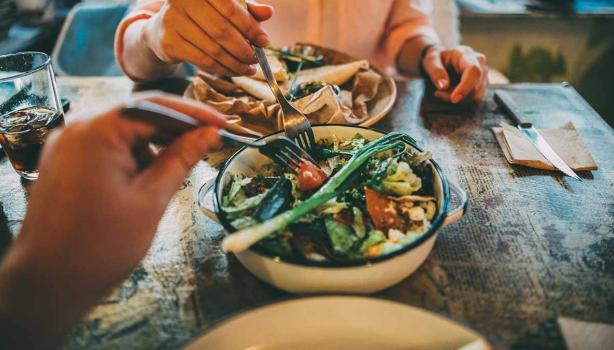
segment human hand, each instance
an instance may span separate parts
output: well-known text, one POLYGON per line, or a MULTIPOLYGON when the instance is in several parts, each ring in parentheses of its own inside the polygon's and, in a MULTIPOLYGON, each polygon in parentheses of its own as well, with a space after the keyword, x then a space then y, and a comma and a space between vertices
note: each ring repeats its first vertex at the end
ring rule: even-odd
POLYGON ((203 70, 227 76, 251 75, 257 72, 253 64, 257 63, 254 51, 250 43, 262 47, 269 45, 270 39, 259 23, 272 17, 272 10, 270 6, 249 2, 246 10, 238 0, 167 0, 160 11, 148 20, 141 33, 142 40, 155 54, 159 59, 166 63, 178 63, 184 61, 191 63, 203 70))
POLYGON ((459 46, 448 50, 438 46, 431 46, 427 51, 422 61, 422 65, 424 70, 436 88, 435 96, 445 101, 450 102, 455 104, 463 102, 478 102, 482 100, 488 84, 488 68, 485 55, 475 51, 471 48, 467 46, 459 46), (460 82, 455 86, 451 86, 451 78, 448 73, 447 68, 451 68, 454 72, 460 76, 460 82))
POLYGON ((211 108, 174 97, 155 95, 146 99, 199 118, 206 126, 182 135, 165 149, 145 169, 139 170, 133 151, 154 135, 155 130, 151 125, 121 117, 119 106, 103 112, 92 118, 76 118, 63 131, 50 135, 41 155, 39 179, 32 185, 26 216, 20 233, 0 266, 0 339, 14 337, 16 341, 34 342, 34 348, 44 348, 64 332, 106 291, 129 274, 147 252, 159 221, 170 199, 183 182, 190 169, 210 150, 221 142, 216 129, 225 126, 225 119, 211 108), (19 332, 7 332, 3 321, 12 323, 19 332))

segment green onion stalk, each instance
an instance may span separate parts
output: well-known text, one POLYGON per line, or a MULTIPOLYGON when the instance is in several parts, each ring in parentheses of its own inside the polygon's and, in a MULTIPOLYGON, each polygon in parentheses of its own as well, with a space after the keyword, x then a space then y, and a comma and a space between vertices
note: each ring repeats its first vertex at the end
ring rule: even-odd
POLYGON ((231 234, 225 238, 222 245, 223 250, 227 252, 242 252, 257 242, 276 232, 280 232, 289 225, 324 203, 335 197, 351 184, 356 175, 359 174, 363 167, 372 156, 378 153, 404 146, 403 140, 415 146, 415 141, 406 134, 398 133, 391 133, 369 143, 364 147, 357 151, 348 162, 315 193, 308 199, 297 206, 274 217, 262 223, 236 232, 231 234))

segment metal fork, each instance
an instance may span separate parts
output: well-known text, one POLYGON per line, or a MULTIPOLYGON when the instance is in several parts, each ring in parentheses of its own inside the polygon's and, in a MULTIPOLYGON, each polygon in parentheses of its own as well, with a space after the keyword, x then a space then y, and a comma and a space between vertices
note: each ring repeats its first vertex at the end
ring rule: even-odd
POLYGON ((257 58, 270 88, 281 107, 282 117, 285 133, 289 138, 295 140, 304 149, 311 153, 313 152, 316 145, 315 138, 311 125, 305 115, 299 111, 289 102, 288 102, 276 81, 269 65, 264 49, 254 46, 257 58))
POLYGON ((301 163, 310 162, 317 166, 317 164, 308 153, 294 142, 285 136, 281 135, 276 136, 273 140, 263 141, 245 141, 241 136, 233 134, 224 130, 219 130, 219 133, 224 139, 240 145, 258 149, 260 153, 266 156, 279 164, 298 174, 301 163))
MULTIPOLYGON (((289 138, 295 141, 304 149, 312 155, 316 146, 315 137, 311 125, 305 115, 296 109, 285 97, 278 85, 270 67, 269 63, 263 48, 252 45, 255 51, 256 57, 263 72, 267 82, 274 96, 280 105, 285 133, 289 138)), ((246 0, 239 0, 243 7, 247 8, 246 0)))
MULTIPOLYGON (((122 108, 122 115, 128 118, 142 121, 151 124, 164 133, 165 139, 173 139, 186 132, 202 126, 201 122, 194 118, 176 110, 148 101, 143 100, 129 103, 122 108)), ((307 161, 312 163, 317 164, 307 152, 287 137, 280 135, 269 141, 258 140, 248 137, 237 135, 222 129, 217 132, 224 140, 240 145, 255 148, 262 154, 293 172, 298 173, 300 164, 307 161)))

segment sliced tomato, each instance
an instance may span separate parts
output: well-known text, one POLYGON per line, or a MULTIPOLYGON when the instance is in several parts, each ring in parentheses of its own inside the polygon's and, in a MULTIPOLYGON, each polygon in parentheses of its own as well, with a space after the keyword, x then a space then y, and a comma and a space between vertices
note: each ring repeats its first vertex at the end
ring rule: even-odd
POLYGON ((326 181, 328 177, 326 173, 314 164, 308 161, 303 161, 299 166, 298 180, 299 184, 299 189, 302 191, 309 191, 314 190, 318 188, 326 181))
POLYGON ((369 188, 365 187, 365 194, 367 210, 376 228, 386 234, 390 228, 395 228, 404 227, 405 223, 401 215, 398 215, 396 208, 396 203, 387 196, 369 188))

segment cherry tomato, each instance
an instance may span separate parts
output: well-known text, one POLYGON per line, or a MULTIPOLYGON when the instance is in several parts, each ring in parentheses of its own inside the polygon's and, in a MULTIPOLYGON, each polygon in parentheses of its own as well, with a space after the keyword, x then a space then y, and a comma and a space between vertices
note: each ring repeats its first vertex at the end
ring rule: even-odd
POLYGON ((320 187, 328 178, 325 172, 318 167, 314 164, 308 161, 304 161, 299 166, 299 171, 298 175, 299 189, 302 191, 309 191, 314 190, 320 187))

